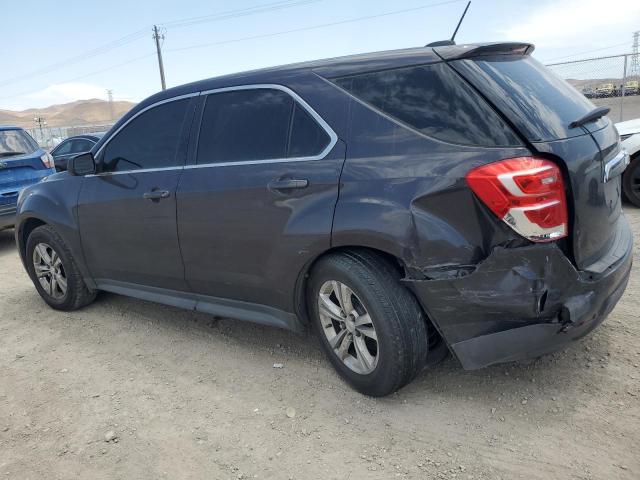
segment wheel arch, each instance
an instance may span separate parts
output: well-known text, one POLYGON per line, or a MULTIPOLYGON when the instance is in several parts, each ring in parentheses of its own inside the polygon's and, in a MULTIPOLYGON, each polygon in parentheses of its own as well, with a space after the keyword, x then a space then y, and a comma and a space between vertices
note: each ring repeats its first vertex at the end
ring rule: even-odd
POLYGON ((22 219, 16 227, 15 235, 19 253, 23 263, 26 261, 26 248, 27 240, 32 231, 41 226, 49 224, 41 218, 34 216, 30 216, 22 219))
POLYGON ((311 272, 318 261, 327 256, 332 254, 357 250, 366 250, 382 257, 389 261, 389 263, 397 267, 399 275, 403 278, 406 274, 406 267, 404 262, 398 257, 387 251, 368 246, 360 245, 340 245, 328 249, 320 253, 308 261, 299 272, 295 286, 294 293, 294 312, 301 321, 306 325, 308 324, 307 304, 305 294, 307 281, 311 272))

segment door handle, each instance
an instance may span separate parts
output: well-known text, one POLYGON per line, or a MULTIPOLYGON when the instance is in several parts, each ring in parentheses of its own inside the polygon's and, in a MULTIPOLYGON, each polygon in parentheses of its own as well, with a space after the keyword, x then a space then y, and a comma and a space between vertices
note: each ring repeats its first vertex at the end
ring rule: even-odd
POLYGON ((272 180, 268 185, 269 190, 284 190, 299 189, 306 188, 309 183, 307 179, 282 179, 272 180))
POLYGON ((143 198, 146 199, 154 201, 158 201, 158 200, 167 198, 170 196, 170 192, 167 190, 151 190, 153 191, 146 192, 143 194, 143 198))

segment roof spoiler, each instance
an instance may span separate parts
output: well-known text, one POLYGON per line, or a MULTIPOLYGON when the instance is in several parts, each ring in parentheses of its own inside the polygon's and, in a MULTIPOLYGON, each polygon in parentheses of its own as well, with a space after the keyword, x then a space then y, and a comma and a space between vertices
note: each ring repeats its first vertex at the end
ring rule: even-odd
POLYGON ((434 51, 444 60, 450 60, 471 58, 483 56, 510 55, 519 55, 526 56, 531 54, 535 48, 534 44, 517 42, 511 42, 507 43, 497 43, 475 44, 460 45, 440 46, 435 46, 434 51))

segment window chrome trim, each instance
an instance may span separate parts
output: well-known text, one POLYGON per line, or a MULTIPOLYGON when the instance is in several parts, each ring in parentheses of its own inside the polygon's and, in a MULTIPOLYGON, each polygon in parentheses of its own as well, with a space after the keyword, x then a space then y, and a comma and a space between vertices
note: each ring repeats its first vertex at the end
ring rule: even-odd
POLYGON ((338 136, 328 123, 301 97, 295 92, 286 86, 277 84, 249 84, 220 88, 187 94, 163 100, 150 105, 139 111, 118 128, 101 146, 94 156, 97 157, 111 140, 126 126, 133 120, 143 113, 153 108, 170 102, 198 96, 208 95, 233 91, 268 89, 281 91, 286 93, 306 111, 320 126, 329 136, 330 140, 326 147, 318 154, 314 156, 241 161, 235 162, 219 162, 144 169, 127 170, 86 175, 88 177, 140 173, 186 169, 250 165, 310 161, 324 159, 335 146, 338 140, 338 136))
MULTIPOLYGON (((95 154, 94 157, 98 156, 113 138, 125 127, 132 121, 139 116, 144 113, 154 108, 164 104, 185 99, 194 97, 199 95, 199 92, 195 92, 188 94, 182 95, 166 99, 156 102, 142 109, 135 114, 131 117, 112 134, 108 137, 95 154)), ((142 171, 140 170, 131 170, 127 172, 138 171, 142 171)), ((116 173, 114 172, 105 172, 108 173, 116 173)))
POLYGON ((292 97, 320 126, 329 136, 330 140, 326 147, 318 154, 313 156, 289 158, 281 158, 257 160, 250 160, 234 162, 218 162, 202 164, 187 165, 185 168, 199 168, 215 166, 250 165, 264 163, 279 163, 320 160, 326 157, 335 146, 338 140, 338 136, 328 123, 301 97, 290 88, 279 84, 247 84, 202 91, 200 95, 207 95, 235 91, 268 89, 281 91, 292 97))

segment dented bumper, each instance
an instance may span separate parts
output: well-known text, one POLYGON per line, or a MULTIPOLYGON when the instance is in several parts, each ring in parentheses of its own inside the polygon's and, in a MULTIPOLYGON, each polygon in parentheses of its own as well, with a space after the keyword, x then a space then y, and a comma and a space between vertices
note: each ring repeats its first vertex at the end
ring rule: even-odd
POLYGON ((406 283, 416 295, 454 354, 466 369, 476 369, 493 364, 530 358, 552 352, 587 334, 602 322, 623 294, 629 277, 632 261, 632 232, 622 216, 616 241, 606 257, 606 266, 602 261, 591 271, 578 271, 556 244, 540 244, 516 248, 497 248, 470 273, 446 278, 422 280, 405 279, 406 283))

